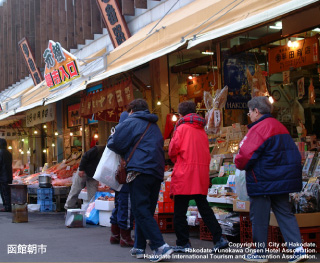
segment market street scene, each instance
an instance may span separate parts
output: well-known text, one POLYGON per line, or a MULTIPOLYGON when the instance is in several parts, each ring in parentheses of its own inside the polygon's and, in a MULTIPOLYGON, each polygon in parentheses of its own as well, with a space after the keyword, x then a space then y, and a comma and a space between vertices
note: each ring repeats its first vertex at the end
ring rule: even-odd
POLYGON ((9 0, 0 0, 0 262, 290 262, 320 262, 320 77, 320 0, 9 0))

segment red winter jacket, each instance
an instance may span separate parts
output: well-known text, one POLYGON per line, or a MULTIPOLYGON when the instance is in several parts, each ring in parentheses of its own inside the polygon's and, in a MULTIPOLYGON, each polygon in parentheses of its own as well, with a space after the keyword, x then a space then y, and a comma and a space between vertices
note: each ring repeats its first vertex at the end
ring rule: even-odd
POLYGON ((178 123, 169 147, 169 155, 171 159, 175 164, 171 180, 171 187, 170 194, 175 195, 194 195, 196 194, 207 195, 209 184, 209 166, 211 157, 209 150, 209 144, 207 135, 204 130, 205 120, 197 114, 189 114, 183 117, 184 122, 180 119, 178 123))

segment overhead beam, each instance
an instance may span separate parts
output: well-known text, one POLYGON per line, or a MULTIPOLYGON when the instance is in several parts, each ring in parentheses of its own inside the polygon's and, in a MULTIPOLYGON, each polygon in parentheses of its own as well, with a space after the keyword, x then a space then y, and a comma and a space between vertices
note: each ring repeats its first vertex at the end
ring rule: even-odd
POLYGON ((171 69, 171 73, 176 73, 183 72, 191 68, 194 68, 198 66, 210 63, 213 59, 214 62, 216 60, 215 56, 211 57, 211 55, 207 55, 209 56, 206 56, 198 58, 191 60, 190 61, 180 65, 172 66, 171 69))
POLYGON ((122 15, 126 15, 133 16, 135 15, 134 0, 122 0, 122 15))
POLYGON ((147 9, 147 0, 134 0, 134 4, 135 8, 138 8, 147 9))

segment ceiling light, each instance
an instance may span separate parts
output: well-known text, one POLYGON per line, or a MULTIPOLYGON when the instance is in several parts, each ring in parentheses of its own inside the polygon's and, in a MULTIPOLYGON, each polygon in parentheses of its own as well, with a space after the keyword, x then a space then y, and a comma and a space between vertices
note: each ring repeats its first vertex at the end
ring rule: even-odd
POLYGON ((44 123, 43 128, 46 129, 47 127, 46 123, 45 125, 44 123))
POLYGON ((24 153, 24 151, 19 152, 23 155, 24 153))
POLYGON ((24 139, 21 139, 22 142, 24 142, 24 139))
POLYGON ((43 153, 46 153, 48 151, 45 149, 43 149, 43 153))
POLYGON ((271 96, 268 98, 271 104, 275 103, 274 102, 274 100, 272 96, 271 96))
POLYGON ((174 122, 177 121, 177 116, 174 114, 172 117, 172 121, 174 122))
POLYGON ((37 130, 34 130, 34 134, 38 134, 37 130))
POLYGON ((57 136, 59 135, 57 131, 55 131, 54 135, 57 136))
POLYGON ((311 31, 317 32, 320 32, 320 28, 316 28, 311 31))
POLYGON ((289 40, 287 45, 289 46, 287 47, 298 48, 299 46, 299 42, 297 41, 293 41, 293 42, 290 40, 289 40))
POLYGON ((11 150, 12 148, 12 146, 8 146, 8 149, 11 150))
POLYGON ((277 29, 278 30, 282 29, 282 22, 276 22, 274 26, 269 26, 269 28, 273 29, 277 29))
POLYGON ((192 80, 192 78, 193 78, 191 74, 190 76, 189 74, 188 79, 192 80))
POLYGON ((73 136, 73 132, 70 132, 70 136, 73 136))
POLYGON ((214 52, 210 51, 211 50, 208 50, 201 52, 202 54, 207 55, 214 55, 214 52))
POLYGON ((97 139, 98 139, 98 134, 96 134, 98 133, 94 134, 94 138, 97 139))
POLYGON ((52 147, 55 147, 55 145, 56 144, 52 143, 52 147))

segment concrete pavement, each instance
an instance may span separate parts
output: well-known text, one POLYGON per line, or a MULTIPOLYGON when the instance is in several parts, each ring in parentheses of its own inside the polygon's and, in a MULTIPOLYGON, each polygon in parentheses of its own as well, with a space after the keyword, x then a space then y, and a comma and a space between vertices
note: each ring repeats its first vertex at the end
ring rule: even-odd
MULTIPOLYGON (((33 213, 29 213, 29 223, 12 223, 12 213, 0 213, 0 262, 149 262, 148 259, 137 259, 130 256, 129 248, 122 248, 118 245, 109 244, 110 228, 98 226, 88 225, 84 228, 67 228, 64 224, 64 213, 44 213, 37 212, 33 213)), ((244 250, 235 252, 215 255, 199 250, 195 253, 185 254, 173 254, 173 257, 167 261, 174 262, 244 262, 241 258, 236 259, 244 254, 244 250)), ((212 242, 200 240, 198 232, 192 232, 190 238, 193 248, 199 249, 203 248, 208 249, 212 248, 212 242)), ((163 234, 165 241, 170 245, 175 245, 175 233, 163 234)), ((270 262, 286 262, 288 260, 279 258, 271 259, 270 262)), ((318 254, 309 262, 320 262, 320 255, 318 254)), ((146 252, 151 255, 149 247, 146 252)))

